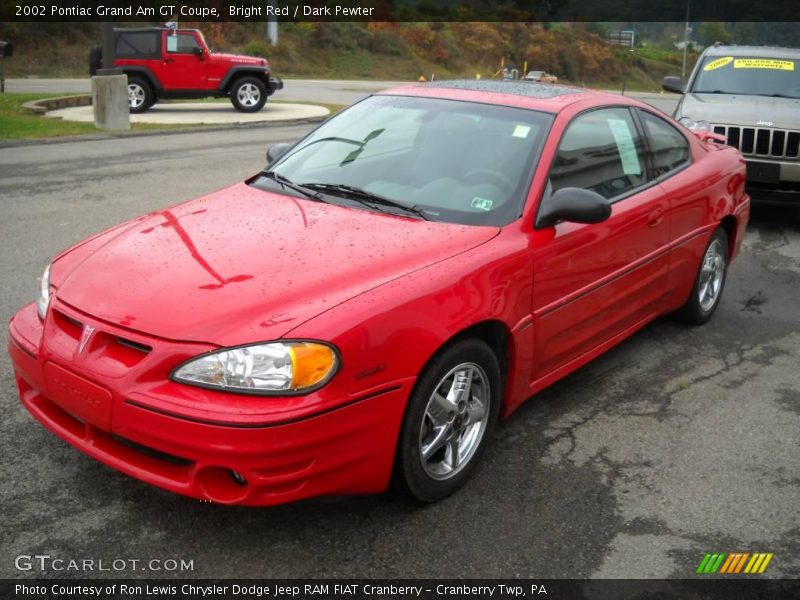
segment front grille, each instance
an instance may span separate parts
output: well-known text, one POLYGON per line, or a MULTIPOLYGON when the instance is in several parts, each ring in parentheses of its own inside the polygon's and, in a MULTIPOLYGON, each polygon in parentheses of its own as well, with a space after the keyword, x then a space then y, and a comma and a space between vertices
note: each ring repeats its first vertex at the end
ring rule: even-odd
POLYGON ((745 155, 781 158, 798 158, 800 154, 800 132, 779 129, 718 125, 713 125, 713 132, 725 136, 727 145, 737 148, 745 155))

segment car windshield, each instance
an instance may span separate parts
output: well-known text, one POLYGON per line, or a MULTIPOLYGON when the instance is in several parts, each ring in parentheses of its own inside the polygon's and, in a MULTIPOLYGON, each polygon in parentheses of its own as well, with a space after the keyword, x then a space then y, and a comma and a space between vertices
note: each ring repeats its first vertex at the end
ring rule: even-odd
POLYGON ((755 95, 800 98, 800 68, 796 59, 736 56, 724 56, 722 57, 707 57, 699 70, 691 91, 697 93, 713 93, 755 95))
POLYGON ((552 115, 536 111, 489 104, 405 96, 377 95, 368 98, 334 117, 295 145, 270 167, 270 173, 253 181, 253 185, 287 193, 292 191, 281 180, 316 191, 328 201, 400 214, 410 214, 396 209, 411 206, 422 218, 461 224, 503 226, 519 217, 552 115))

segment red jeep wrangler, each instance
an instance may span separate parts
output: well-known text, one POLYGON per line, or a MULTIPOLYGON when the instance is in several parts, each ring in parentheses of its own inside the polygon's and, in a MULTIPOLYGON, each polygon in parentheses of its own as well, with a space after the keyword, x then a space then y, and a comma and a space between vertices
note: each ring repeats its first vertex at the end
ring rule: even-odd
MULTIPOLYGON (((131 114, 143 112, 159 100, 173 98, 229 97, 234 107, 241 112, 256 112, 262 109, 268 96, 283 88, 281 79, 273 75, 266 59, 210 52, 202 33, 198 29, 140 28, 114 29, 115 65, 128 76, 129 105, 131 114)), ((98 68, 102 68, 102 48, 93 45, 89 56, 90 74, 95 75, 98 68)))

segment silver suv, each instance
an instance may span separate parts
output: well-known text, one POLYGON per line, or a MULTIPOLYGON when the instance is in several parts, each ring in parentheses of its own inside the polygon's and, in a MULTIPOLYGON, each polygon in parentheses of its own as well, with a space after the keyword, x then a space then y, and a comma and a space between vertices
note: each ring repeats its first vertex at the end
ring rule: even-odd
POLYGON ((686 85, 677 77, 665 77, 662 83, 663 90, 684 94, 672 116, 691 129, 707 129, 724 137, 727 144, 739 149, 747 161, 747 190, 755 201, 800 204, 800 49, 714 45, 702 53, 686 85))

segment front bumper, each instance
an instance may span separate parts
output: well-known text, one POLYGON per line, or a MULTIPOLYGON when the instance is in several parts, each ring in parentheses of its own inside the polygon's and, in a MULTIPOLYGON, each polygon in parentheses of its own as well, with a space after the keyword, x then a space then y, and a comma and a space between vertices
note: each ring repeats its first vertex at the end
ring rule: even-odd
POLYGON ((256 399, 251 408, 246 397, 187 386, 168 381, 163 375, 187 349, 187 345, 143 336, 93 319, 61 303, 55 312, 52 307, 43 326, 33 305, 25 306, 9 323, 9 350, 21 401, 36 419, 59 437, 95 459, 122 472, 164 489, 202 500, 228 504, 272 505, 320 495, 382 492, 388 486, 399 427, 413 378, 379 386, 352 397, 332 383, 317 392, 304 397, 256 399), (64 317, 95 327, 97 332, 81 353, 73 349, 64 317), (133 345, 120 353, 114 340, 128 341, 133 345), (125 351, 143 352, 142 348, 151 348, 143 358, 125 351))
POLYGON ((274 75, 270 75, 268 82, 268 94, 271 95, 277 91, 283 89, 284 85, 282 79, 274 75))
POLYGON ((745 157, 747 165, 747 181, 746 188, 753 201, 759 203, 785 204, 796 205, 800 204, 800 162, 790 162, 775 160, 761 160, 745 157))

